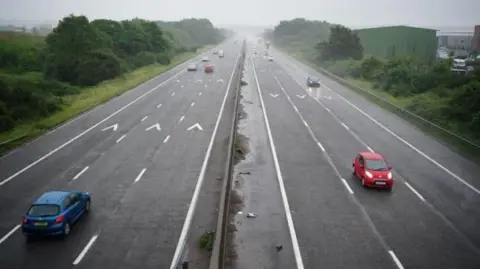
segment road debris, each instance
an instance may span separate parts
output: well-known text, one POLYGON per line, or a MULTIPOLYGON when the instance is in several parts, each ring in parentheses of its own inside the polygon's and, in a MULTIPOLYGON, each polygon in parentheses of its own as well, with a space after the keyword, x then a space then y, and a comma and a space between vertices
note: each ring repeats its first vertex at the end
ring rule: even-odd
POLYGON ((255 218, 258 216, 254 213, 248 213, 247 216, 247 218, 255 218))

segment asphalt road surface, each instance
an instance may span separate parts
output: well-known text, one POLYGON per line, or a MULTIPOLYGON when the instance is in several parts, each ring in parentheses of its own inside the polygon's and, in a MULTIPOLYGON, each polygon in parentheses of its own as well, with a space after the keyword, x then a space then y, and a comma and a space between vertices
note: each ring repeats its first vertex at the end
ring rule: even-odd
MULTIPOLYGON (((61 127, 0 159, 0 268, 43 268, 169 268, 192 196, 222 105, 234 99, 227 97, 227 86, 241 49, 241 41, 236 44, 231 40, 219 46, 225 51, 225 58, 219 58, 210 52, 206 54, 217 69, 213 74, 205 74, 201 68, 196 72, 187 72, 185 63, 151 80, 131 91, 81 116, 61 127), (89 191, 92 195, 92 212, 73 227, 72 232, 66 240, 38 240, 28 245, 18 228, 22 216, 34 200, 45 191, 59 189, 89 191)), ((219 128, 217 141, 227 140, 231 117, 219 128)), ((201 214, 202 206, 198 205, 197 213, 201 214)))
MULTIPOLYGON (((284 195, 279 188, 286 218, 292 246, 291 251, 297 262, 297 268, 430 268, 455 269, 480 268, 480 232, 478 228, 480 221, 480 182, 478 178, 480 168, 475 164, 451 151, 446 147, 396 116, 372 104, 364 98, 341 85, 272 48, 269 53, 275 58, 273 62, 268 61, 264 55, 265 49, 257 45, 255 50, 249 43, 249 51, 254 63, 247 67, 255 70, 256 86, 263 99, 262 108, 268 119, 266 129, 271 137, 271 156, 278 159, 271 167, 277 173, 277 178, 285 187, 284 195), (360 151, 373 151, 382 153, 393 166, 396 183, 392 192, 380 191, 362 188, 359 180, 352 176, 352 160, 360 151), (320 89, 308 89, 305 83, 307 75, 316 75, 324 83, 320 89)), ((271 183, 270 188, 278 187, 271 183)))

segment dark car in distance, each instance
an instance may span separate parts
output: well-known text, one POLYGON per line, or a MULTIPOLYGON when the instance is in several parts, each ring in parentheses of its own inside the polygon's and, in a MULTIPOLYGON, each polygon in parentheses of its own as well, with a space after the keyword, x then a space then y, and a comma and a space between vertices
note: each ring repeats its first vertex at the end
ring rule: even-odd
POLYGON ((320 84, 320 80, 316 77, 308 77, 307 80, 307 86, 310 87, 318 87, 322 86, 320 84))

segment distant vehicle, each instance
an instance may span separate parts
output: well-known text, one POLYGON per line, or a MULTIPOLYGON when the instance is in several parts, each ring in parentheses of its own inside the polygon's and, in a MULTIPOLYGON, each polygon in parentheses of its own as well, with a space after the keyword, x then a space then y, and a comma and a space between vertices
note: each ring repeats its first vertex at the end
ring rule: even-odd
POLYGON ((206 64, 208 65, 205 65, 204 70, 205 73, 210 73, 214 72, 214 66, 210 64, 206 64))
POLYGON ((224 51, 223 50, 219 50, 218 55, 221 59, 222 58, 224 57, 224 51))
POLYGON ((90 194, 86 192, 70 191, 51 191, 45 193, 31 205, 27 213, 23 216, 22 231, 27 238, 38 235, 51 236, 60 235, 67 236, 70 232, 72 224, 73 225, 79 220, 81 216, 89 212, 91 203, 91 198, 90 194))
POLYGON ((320 87, 320 82, 319 78, 315 77, 308 77, 307 80, 307 87, 320 87))
POLYGON ((383 156, 377 153, 367 152, 360 152, 355 159, 352 165, 353 167, 353 172, 354 176, 358 177, 361 181, 362 186, 366 187, 370 187, 381 188, 391 190, 393 187, 394 182, 391 170, 392 169, 391 165, 387 164, 383 156))
POLYGON ((208 62, 209 60, 210 59, 206 56, 202 58, 203 63, 204 62, 208 62))
POLYGON ((197 65, 193 63, 192 63, 188 65, 187 70, 188 71, 196 71, 197 69, 197 65))
POLYGON ((268 56, 268 61, 272 61, 270 62, 274 61, 274 58, 270 56, 268 56))

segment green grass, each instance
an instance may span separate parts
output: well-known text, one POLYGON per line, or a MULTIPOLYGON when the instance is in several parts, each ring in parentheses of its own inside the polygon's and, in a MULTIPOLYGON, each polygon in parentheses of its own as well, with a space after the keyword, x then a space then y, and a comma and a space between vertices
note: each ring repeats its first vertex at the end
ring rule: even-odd
MULTIPOLYGON (((400 117, 436 139, 454 151, 468 158, 470 158, 475 162, 480 162, 480 150, 466 142, 439 129, 383 101, 368 93, 369 92, 390 102, 402 108, 406 108, 411 104, 415 97, 397 98, 385 92, 375 89, 371 83, 367 81, 350 78, 346 78, 340 79, 328 72, 324 69, 308 61, 301 55, 297 53, 291 53, 284 51, 285 52, 294 58, 316 70, 328 77, 336 81, 342 85, 360 94, 372 102, 389 111, 394 113, 400 117)), ((453 123, 448 123, 448 126, 444 123, 437 124, 455 133, 460 133, 463 135, 469 132, 467 130, 463 130, 453 123)), ((466 138, 478 142, 472 139, 474 138, 468 137, 466 138)))
POLYGON ((214 235, 216 233, 212 232, 206 232, 200 237, 199 242, 199 244, 200 248, 210 251, 213 249, 214 235))
POLYGON ((150 79, 214 47, 212 46, 207 46, 195 52, 190 52, 179 55, 168 65, 164 65, 156 64, 140 68, 129 73, 124 76, 103 82, 96 86, 84 89, 80 94, 64 97, 65 104, 61 110, 48 117, 35 121, 22 124, 7 132, 0 133, 0 155, 5 152, 39 136, 51 129, 88 110, 93 108, 115 97, 120 95, 150 79))

